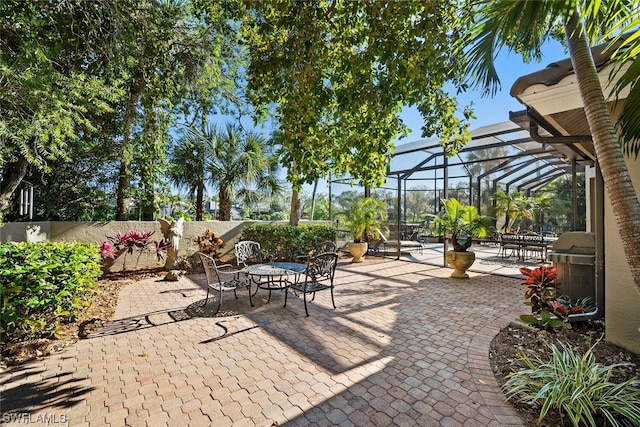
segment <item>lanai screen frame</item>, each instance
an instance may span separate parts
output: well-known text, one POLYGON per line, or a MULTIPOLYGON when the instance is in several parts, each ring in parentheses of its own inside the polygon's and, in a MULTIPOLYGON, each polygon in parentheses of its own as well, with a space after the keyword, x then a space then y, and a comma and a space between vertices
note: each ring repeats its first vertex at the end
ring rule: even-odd
MULTIPOLYGON (((513 189, 529 196, 554 180, 562 176, 569 176, 573 179, 574 219, 576 215, 576 174, 585 171, 585 165, 592 165, 591 160, 584 156, 576 156, 574 152, 568 152, 566 141, 562 144, 539 142, 540 138, 532 137, 529 127, 530 121, 521 118, 529 118, 529 111, 510 112, 511 120, 476 128, 470 132, 471 140, 456 156, 448 158, 437 137, 397 145, 393 154, 387 172, 387 180, 396 182, 397 201, 396 212, 396 234, 399 238, 400 223, 406 219, 406 194, 408 182, 430 179, 435 182, 442 182, 440 189, 436 184, 431 191, 449 198, 449 179, 467 179, 469 187, 469 200, 463 201, 470 205, 474 204, 482 214, 489 214, 482 212, 480 187, 482 179, 488 179, 493 183, 490 194, 494 195, 500 184, 505 185, 507 194, 513 189), (511 152, 501 158, 493 158, 489 160, 502 160, 499 164, 477 176, 472 176, 466 166, 475 163, 485 162, 488 160, 466 161, 462 158, 466 154, 494 147, 505 147, 511 152), (416 175, 426 172, 441 173, 437 178, 421 178, 416 175), (411 158, 402 168, 396 165, 404 156, 411 158), (467 175, 456 173, 450 176, 450 171, 460 168, 467 171, 467 175), (473 200, 474 188, 478 189, 473 200)), ((551 141, 553 135, 547 132, 545 126, 534 129, 536 134, 551 141)), ((329 182, 349 183, 350 177, 343 177, 329 182)), ((364 188, 365 195, 370 195, 370 189, 364 188)), ((331 201, 331 184, 329 188, 331 201)))
MULTIPOLYGON (((437 138, 426 139, 406 144, 398 145, 391 159, 390 166, 386 177, 396 179, 406 190, 407 182, 428 178, 415 178, 420 172, 441 171, 437 181, 442 181, 441 191, 447 199, 450 178, 466 178, 469 183, 469 189, 478 188, 480 181, 490 175, 494 194, 499 184, 505 184, 507 194, 514 188, 529 195, 560 176, 573 176, 578 172, 584 172, 584 166, 571 159, 554 144, 547 144, 534 141, 527 130, 513 122, 507 121, 477 128, 471 131, 471 141, 455 156, 447 158, 444 151, 437 138), (462 158, 465 154, 494 147, 504 147, 512 151, 501 158, 493 158, 489 160, 502 160, 499 165, 484 172, 478 176, 456 174, 454 177, 449 175, 453 168, 465 169, 469 164, 486 162, 486 160, 467 161, 462 158), (411 156, 413 166, 399 168, 394 166, 394 161, 404 156, 411 156), (528 168, 534 164, 538 165, 533 168, 528 168)), ((481 192, 477 190, 475 199, 466 201, 481 210, 481 192)), ((473 197, 473 191, 469 191, 469 198, 473 197)))

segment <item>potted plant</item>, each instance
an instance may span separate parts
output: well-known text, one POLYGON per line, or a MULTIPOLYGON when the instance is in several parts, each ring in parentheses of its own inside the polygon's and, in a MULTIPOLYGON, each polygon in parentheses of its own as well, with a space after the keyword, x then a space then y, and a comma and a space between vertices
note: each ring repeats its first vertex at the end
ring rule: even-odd
POLYGON ((363 256, 368 250, 367 238, 380 238, 380 229, 384 227, 384 223, 387 219, 386 205, 384 203, 368 197, 358 199, 354 202, 346 209, 338 213, 337 216, 344 219, 343 224, 353 239, 348 245, 349 252, 353 257, 352 262, 357 263, 363 261, 363 256))
POLYGON ((442 201, 444 208, 439 214, 435 216, 432 225, 434 235, 451 235, 450 240, 454 249, 447 251, 446 256, 447 263, 455 270, 450 277, 457 278, 469 278, 465 271, 475 262, 475 253, 467 250, 471 245, 474 237, 482 238, 493 232, 492 222, 492 218, 479 215, 478 211, 475 206, 468 206, 462 205, 455 197, 442 201), (460 242, 460 237, 465 239, 463 243, 460 242))

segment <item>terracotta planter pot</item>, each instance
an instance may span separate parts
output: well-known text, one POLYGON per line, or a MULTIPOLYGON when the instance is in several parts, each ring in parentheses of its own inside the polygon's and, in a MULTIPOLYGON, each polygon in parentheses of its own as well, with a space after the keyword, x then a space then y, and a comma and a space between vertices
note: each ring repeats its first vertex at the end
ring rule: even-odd
POLYGON ((348 249, 350 253, 353 257, 352 263, 356 263, 363 262, 363 257, 366 253, 368 249, 368 242, 356 243, 352 242, 348 244, 348 249))
POLYGON ((475 259, 475 253, 470 251, 464 252, 456 252, 451 250, 446 252, 446 258, 447 262, 454 270, 450 277, 455 278, 469 278, 468 274, 466 274, 466 270, 474 263, 475 259))

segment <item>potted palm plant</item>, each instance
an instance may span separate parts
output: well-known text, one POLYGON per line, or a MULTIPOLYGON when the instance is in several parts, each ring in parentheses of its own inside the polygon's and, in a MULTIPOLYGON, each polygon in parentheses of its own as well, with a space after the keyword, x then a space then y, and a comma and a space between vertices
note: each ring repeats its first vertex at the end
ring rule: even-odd
POLYGON ((356 200, 346 209, 338 213, 337 216, 343 219, 343 224, 353 239, 348 245, 349 252, 353 257, 352 262, 356 263, 361 262, 368 249, 367 238, 380 238, 380 229, 384 227, 384 223, 387 219, 386 204, 369 197, 364 197, 356 200))
POLYGON ((492 218, 487 216, 480 216, 475 206, 468 206, 462 205, 455 197, 442 201, 444 208, 438 215, 435 215, 431 226, 433 231, 434 235, 449 235, 454 250, 447 251, 446 256, 447 262, 454 270, 450 277, 457 278, 468 278, 466 271, 475 261, 475 253, 468 250, 472 243, 474 237, 482 238, 493 233, 492 218), (464 238, 462 244, 459 238, 464 238))

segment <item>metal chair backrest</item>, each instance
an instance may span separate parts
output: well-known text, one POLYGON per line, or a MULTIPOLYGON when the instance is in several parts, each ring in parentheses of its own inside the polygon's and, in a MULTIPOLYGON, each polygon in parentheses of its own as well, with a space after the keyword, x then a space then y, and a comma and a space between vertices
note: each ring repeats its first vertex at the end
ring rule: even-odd
POLYGON ((207 284, 215 283, 218 279, 216 273, 215 261, 209 256, 203 253, 199 252, 198 254, 200 258, 207 280, 207 284))
POLYGON ((239 270, 234 270, 232 264, 217 264, 214 258, 202 252, 198 252, 207 280, 207 293, 204 305, 208 304, 209 295, 212 291, 218 295, 218 300, 217 307, 214 314, 218 313, 220 309, 223 297, 223 293, 229 291, 233 291, 235 297, 237 300, 236 290, 240 288, 248 288, 250 306, 254 307, 251 296, 251 286, 249 280, 243 280, 239 270))
POLYGON ((337 246, 334 242, 330 241, 325 241, 317 244, 315 254, 319 254, 327 252, 336 252, 337 250, 337 246))
POLYGON ((543 236, 538 234, 523 234, 522 237, 523 242, 527 244, 530 243, 542 243, 543 241, 543 236))
POLYGON ((314 282, 329 281, 332 288, 333 282, 338 259, 338 255, 334 252, 325 252, 310 258, 307 264, 307 268, 305 273, 307 282, 311 281, 314 282))
POLYGON ((251 264, 261 263, 264 262, 264 255, 258 242, 250 241, 239 241, 234 247, 237 265, 244 267, 251 264))
POLYGON ((499 236, 499 240, 504 243, 519 243, 522 239, 521 240, 521 235, 509 233, 504 233, 506 234, 500 234, 499 236))

